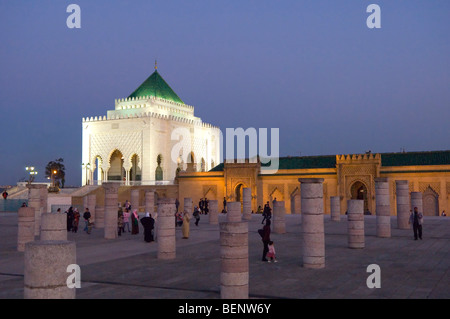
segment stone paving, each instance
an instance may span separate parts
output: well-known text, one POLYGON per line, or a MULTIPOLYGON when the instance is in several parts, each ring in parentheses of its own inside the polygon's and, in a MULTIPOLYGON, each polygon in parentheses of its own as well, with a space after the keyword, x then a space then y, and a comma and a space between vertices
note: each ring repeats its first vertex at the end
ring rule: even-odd
MULTIPOLYGON (((257 299, 272 298, 292 299, 315 298, 347 299, 374 298, 421 298, 450 299, 450 218, 440 217, 429 217, 425 219, 423 240, 414 241, 412 231, 396 229, 396 217, 391 217, 392 238, 376 238, 376 216, 365 216, 365 249, 348 249, 347 217, 343 215, 340 222, 332 222, 327 214, 325 218, 326 264, 324 269, 307 269, 301 266, 301 215, 286 215, 286 234, 272 234, 277 253, 278 263, 261 262, 262 244, 257 231, 261 226, 261 215, 253 215, 249 225, 249 252, 250 268, 249 297, 257 299), (366 281, 369 275, 366 267, 371 264, 378 264, 381 269, 381 288, 367 288, 366 281)), ((105 240, 103 229, 94 229, 90 235, 83 232, 82 221, 78 233, 68 233, 68 239, 77 242, 77 262, 81 268, 81 288, 76 291, 77 299, 220 299, 220 256, 219 225, 209 225, 207 216, 202 215, 198 228, 191 222, 190 239, 182 239, 180 226, 176 230, 176 260, 157 260, 157 243, 144 243, 142 227, 138 235, 125 234, 115 240, 105 240)), ((17 215, 13 213, 0 213, 0 299, 23 299, 23 253, 16 251, 17 239, 17 215)), ((226 221, 225 215, 219 215, 219 221, 226 221)))

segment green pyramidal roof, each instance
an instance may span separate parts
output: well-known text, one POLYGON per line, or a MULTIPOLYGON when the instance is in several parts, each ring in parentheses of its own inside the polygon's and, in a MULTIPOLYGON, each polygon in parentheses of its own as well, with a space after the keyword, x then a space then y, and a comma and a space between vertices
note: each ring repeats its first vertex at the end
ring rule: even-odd
POLYGON ((153 96, 169 100, 175 102, 185 104, 179 97, 159 74, 156 69, 151 76, 149 76, 133 93, 129 95, 129 98, 135 98, 147 96, 153 96))

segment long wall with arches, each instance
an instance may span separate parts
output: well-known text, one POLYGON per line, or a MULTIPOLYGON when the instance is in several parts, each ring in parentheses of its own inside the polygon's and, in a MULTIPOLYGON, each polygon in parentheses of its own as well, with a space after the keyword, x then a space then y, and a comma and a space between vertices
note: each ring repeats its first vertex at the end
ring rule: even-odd
POLYGON ((330 214, 330 197, 339 195, 341 204, 341 214, 345 214, 347 209, 347 199, 359 199, 364 200, 364 208, 366 213, 375 214, 376 210, 375 185, 375 179, 379 177, 386 177, 390 186, 391 214, 396 216, 396 180, 407 180, 411 192, 421 192, 423 196, 423 205, 424 215, 439 216, 443 211, 450 212, 450 151, 437 151, 435 152, 423 152, 343 155, 298 157, 289 157, 281 158, 278 172, 274 174, 265 174, 261 163, 239 162, 225 163, 206 173, 182 172, 178 178, 179 188, 179 198, 191 197, 195 202, 204 197, 218 200, 220 209, 224 199, 228 201, 242 201, 242 188, 247 187, 252 189, 252 208, 254 212, 261 206, 268 202, 272 206, 273 200, 284 201, 287 213, 296 214, 301 213, 300 188, 299 178, 323 178, 324 200, 324 214, 330 214))

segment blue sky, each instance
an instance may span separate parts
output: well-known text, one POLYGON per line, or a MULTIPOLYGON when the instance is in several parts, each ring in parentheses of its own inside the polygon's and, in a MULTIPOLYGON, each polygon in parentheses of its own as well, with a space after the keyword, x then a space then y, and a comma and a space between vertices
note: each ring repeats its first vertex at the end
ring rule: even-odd
POLYGON ((50 1, 0 0, 0 126, 2 130, 2 152, 0 158, 0 185, 15 184, 19 179, 27 177, 24 166, 31 165, 37 166, 39 179, 43 180, 44 168, 49 161, 62 157, 66 166, 66 185, 81 185, 81 122, 83 117, 104 115, 114 107, 114 99, 127 97, 153 72, 154 60, 158 59, 158 71, 184 101, 195 107, 195 114, 207 122, 224 128, 280 128, 280 155, 320 155, 371 152, 421 151, 450 149, 450 18, 450 2, 446 0, 418 1, 311 0, 279 1, 171 1, 117 1, 95 0, 50 1), (81 29, 68 29, 66 7, 74 2, 81 7, 81 29), (366 7, 374 2, 381 7, 381 29, 368 29, 366 7))

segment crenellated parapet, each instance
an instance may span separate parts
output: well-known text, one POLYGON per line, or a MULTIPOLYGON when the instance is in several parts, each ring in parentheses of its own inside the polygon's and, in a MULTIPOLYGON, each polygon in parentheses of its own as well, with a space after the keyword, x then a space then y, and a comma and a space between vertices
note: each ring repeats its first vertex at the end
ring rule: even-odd
POLYGON ((381 164, 381 156, 379 153, 375 154, 370 153, 366 153, 364 154, 356 154, 340 155, 336 155, 336 163, 338 164, 342 163, 343 164, 349 164, 361 162, 366 161, 379 161, 381 164))
POLYGON ((143 113, 124 114, 126 115, 120 114, 113 114, 107 117, 105 116, 99 116, 82 118, 82 123, 115 120, 129 119, 138 118, 152 118, 170 121, 174 121, 179 123, 183 123, 198 126, 205 128, 210 128, 219 129, 219 127, 208 123, 203 122, 202 120, 197 118, 195 119, 191 119, 172 115, 168 115, 152 112, 141 112, 143 113))

